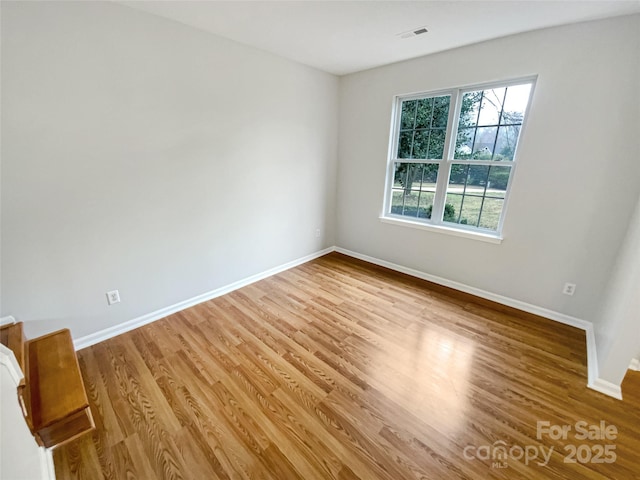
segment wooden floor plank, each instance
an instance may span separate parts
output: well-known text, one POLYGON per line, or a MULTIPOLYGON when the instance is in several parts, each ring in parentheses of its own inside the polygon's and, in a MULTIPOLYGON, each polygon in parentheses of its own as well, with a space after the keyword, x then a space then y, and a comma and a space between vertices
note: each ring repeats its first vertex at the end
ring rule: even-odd
POLYGON ((631 371, 623 383, 624 401, 618 401, 586 388, 587 376, 584 331, 333 253, 78 352, 79 361, 96 423, 96 431, 53 450, 58 479, 262 479, 267 480, 544 479, 640 479, 640 373, 631 371), (577 423, 615 425, 619 433, 615 439, 575 439, 577 423), (572 428, 566 439, 537 434, 537 421, 572 428), (611 445, 617 459, 609 464, 589 461, 600 445, 611 445), (517 459, 518 449, 549 453, 548 461, 517 459), (501 445, 516 451, 504 459, 481 454, 501 445), (571 446, 580 447, 583 462, 567 463, 571 446))

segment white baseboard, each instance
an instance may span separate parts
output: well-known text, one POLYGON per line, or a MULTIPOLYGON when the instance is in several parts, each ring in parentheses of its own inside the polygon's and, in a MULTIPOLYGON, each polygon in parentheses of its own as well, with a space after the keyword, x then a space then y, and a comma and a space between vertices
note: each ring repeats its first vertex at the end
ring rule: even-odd
POLYGON ((287 263, 230 284, 158 310, 120 324, 74 340, 74 345, 77 351, 142 326, 148 324, 177 312, 223 295, 296 266, 297 266, 334 251, 334 247, 330 247, 325 249, 297 259, 287 263))
MULTIPOLYGON (((160 319, 177 312, 228 293, 253 283, 327 254, 333 251, 418 278, 483 298, 494 302, 553 320, 563 324, 575 327, 585 331, 586 341, 588 376, 588 387, 617 399, 622 399, 621 387, 599 378, 595 337, 593 323, 551 310, 490 292, 458 282, 450 280, 339 247, 330 247, 228 285, 142 316, 107 329, 74 340, 75 348, 79 350, 160 319)), ((635 360, 636 369, 640 366, 640 362, 635 360)))
POLYGON ((8 316, 0 318, 0 327, 3 326, 13 324, 17 323, 16 322, 15 318, 12 316, 8 316))
POLYGON ((384 267, 460 291, 507 306, 550 319, 560 323, 578 328, 585 331, 586 341, 588 380, 587 385, 593 389, 618 399, 622 399, 620 387, 598 378, 598 367, 595 336, 593 324, 587 321, 524 302, 486 291, 454 281, 426 273, 390 262, 341 248, 336 246, 335 251, 364 261, 384 267))
POLYGON ((630 369, 636 371, 640 371, 640 359, 636 358, 633 358, 631 362, 629 368, 630 369))
POLYGON ((52 453, 52 449, 48 449, 40 446, 40 460, 42 476, 42 480, 56 480, 54 463, 52 453))
POLYGON ((620 385, 616 385, 600 378, 595 378, 594 382, 589 382, 587 386, 592 389, 599 392, 617 399, 622 400, 623 399, 620 385))
POLYGON ((593 329, 593 326, 591 322, 580 319, 544 308, 506 297, 458 282, 422 272, 417 270, 399 265, 338 247, 336 247, 335 251, 361 260, 381 266, 444 286, 460 291, 507 306, 530 313, 554 320, 558 322, 584 330, 593 329))

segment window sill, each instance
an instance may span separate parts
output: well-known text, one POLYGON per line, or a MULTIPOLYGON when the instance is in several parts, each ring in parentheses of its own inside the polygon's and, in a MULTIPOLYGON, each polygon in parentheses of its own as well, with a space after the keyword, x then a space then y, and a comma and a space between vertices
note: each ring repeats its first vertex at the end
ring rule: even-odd
POLYGON ((421 222, 397 218, 382 216, 379 217, 382 222, 402 226, 430 231, 438 233, 461 237, 496 244, 502 243, 503 238, 500 236, 481 232, 477 232, 449 227, 441 225, 434 225, 421 222))

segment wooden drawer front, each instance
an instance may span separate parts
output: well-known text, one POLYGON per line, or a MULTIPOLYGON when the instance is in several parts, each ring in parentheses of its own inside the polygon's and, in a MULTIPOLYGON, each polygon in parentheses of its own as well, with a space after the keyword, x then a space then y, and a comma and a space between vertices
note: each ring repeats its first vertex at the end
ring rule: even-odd
POLYGON ((63 443, 71 440, 95 427, 90 408, 88 407, 36 432, 40 438, 45 447, 50 447, 57 446, 63 443))

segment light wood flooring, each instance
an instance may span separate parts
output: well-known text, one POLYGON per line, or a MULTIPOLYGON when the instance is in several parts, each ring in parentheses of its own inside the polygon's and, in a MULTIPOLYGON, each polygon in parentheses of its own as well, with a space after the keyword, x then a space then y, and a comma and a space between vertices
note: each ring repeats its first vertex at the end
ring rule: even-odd
POLYGON ((79 360, 97 427, 94 432, 53 451, 58 479, 306 479, 553 479, 640 479, 640 373, 630 371, 623 385, 624 401, 618 401, 586 388, 587 375, 584 333, 580 330, 494 304, 334 253, 78 352, 79 360), (577 440, 575 425, 580 420, 589 425, 614 425, 619 433, 614 440, 577 440), (537 421, 571 426, 567 439, 537 438, 537 421), (615 463, 568 463, 573 444, 579 452, 579 459, 605 460, 615 453, 615 463), (512 453, 503 459, 485 458, 491 447, 502 446, 512 453), (516 458, 526 450, 531 457, 535 448, 538 459, 516 458), (538 465, 542 458, 552 448, 548 465, 538 465))

